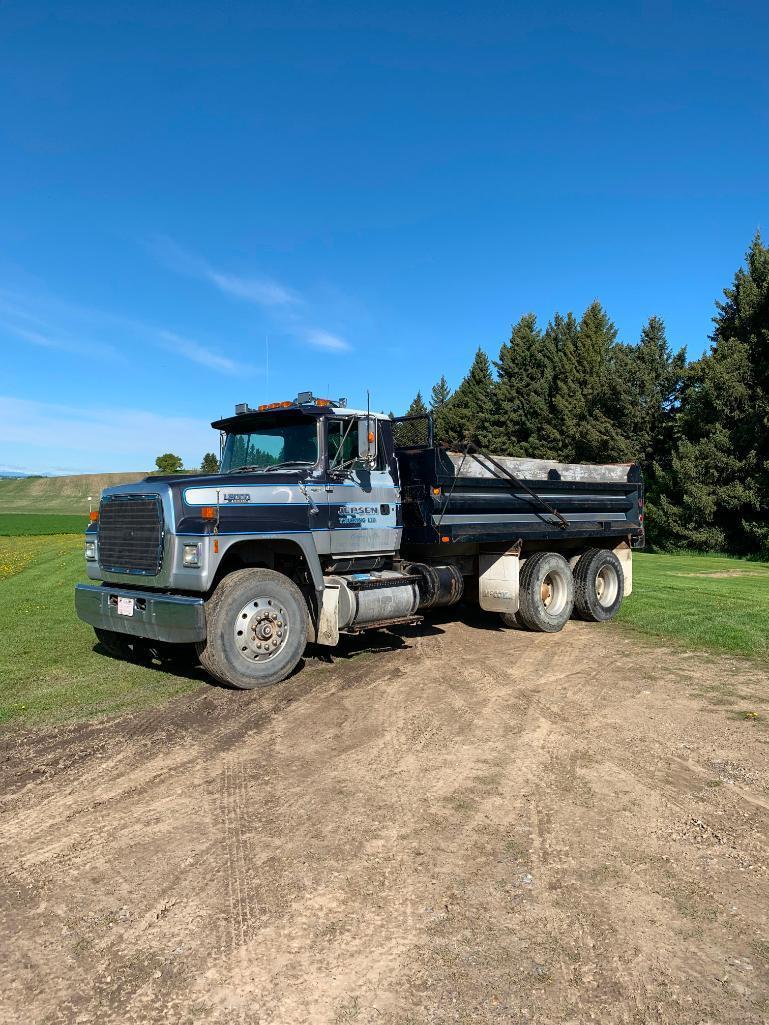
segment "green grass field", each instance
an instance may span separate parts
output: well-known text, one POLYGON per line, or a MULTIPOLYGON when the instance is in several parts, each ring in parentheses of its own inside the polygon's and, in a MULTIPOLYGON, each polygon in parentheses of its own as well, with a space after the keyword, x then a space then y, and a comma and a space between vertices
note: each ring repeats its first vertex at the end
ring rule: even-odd
POLYGON ((197 688, 204 676, 193 679, 115 660, 94 650, 95 638, 91 628, 77 619, 74 609, 73 587, 76 582, 84 579, 83 538, 65 534, 40 537, 0 538, 0 654, 0 724, 40 725, 119 712, 159 703, 176 694, 197 688))
POLYGON ((651 636, 673 640, 690 647, 717 652, 725 652, 764 660, 769 654, 769 564, 708 555, 680 554, 641 554, 634 556, 634 592, 622 607, 617 621, 631 629, 651 636))
POLYGON ((31 536, 62 534, 82 534, 85 530, 88 523, 87 511, 86 514, 73 515, 52 513, 0 513, 0 537, 31 536))
MULTIPOLYGON (((84 577, 82 536, 61 535, 0 537, 0 724, 40 725, 131 710, 163 702, 171 696, 197 688, 205 678, 201 670, 185 676, 115 660, 94 650, 94 632, 74 616, 73 585, 84 577)), ((626 629, 692 648, 762 659, 768 656, 767 627, 769 620, 769 565, 708 556, 640 554, 634 561, 634 593, 621 610, 619 621, 626 629)))

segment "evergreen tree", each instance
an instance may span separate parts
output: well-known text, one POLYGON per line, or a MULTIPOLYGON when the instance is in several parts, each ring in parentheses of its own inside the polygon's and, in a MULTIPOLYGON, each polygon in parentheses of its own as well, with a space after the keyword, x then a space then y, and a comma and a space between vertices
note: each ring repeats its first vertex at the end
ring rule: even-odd
POLYGON ((552 395, 556 364, 556 348, 552 335, 537 328, 535 314, 527 314, 513 327, 510 340, 501 347, 499 357, 495 364, 498 374, 493 431, 493 447, 502 454, 513 454, 537 458, 549 458, 553 453, 553 428, 552 395))
POLYGON ((578 437, 583 423, 587 415, 587 408, 583 392, 577 351, 578 345, 579 325, 571 312, 565 316, 556 313, 546 330, 556 354, 556 367, 553 391, 553 435, 550 448, 553 455, 563 461, 574 462, 578 455, 578 437))
POLYGON ((495 399, 495 386, 488 357, 482 349, 478 348, 468 374, 443 408, 443 427, 444 435, 436 440, 452 443, 471 442, 484 448, 489 447, 493 440, 492 430, 493 410, 495 399))
POLYGON ((430 408, 433 413, 440 411, 443 408, 450 397, 451 391, 443 374, 440 379, 431 389, 430 408))
POLYGON ((220 466, 218 457, 213 453, 210 452, 205 454, 202 460, 200 469, 202 473, 211 474, 218 473, 220 466))
POLYGON ((427 413, 428 411, 421 394, 419 390, 407 410, 405 415, 410 416, 423 415, 427 413))
POLYGON ((657 541, 656 528, 661 482, 671 466, 674 437, 674 427, 686 365, 684 349, 673 355, 667 341, 664 323, 659 317, 652 316, 642 330, 640 342, 634 346, 618 345, 614 354, 614 377, 618 393, 615 420, 630 449, 629 457, 639 460, 645 483, 647 515, 650 526, 650 540, 657 541))
POLYGON ((433 416, 435 437, 440 438, 445 434, 444 415, 445 407, 451 396, 451 391, 444 375, 442 375, 439 381, 432 387, 430 399, 430 409, 433 416))
POLYGON ((616 328, 597 299, 585 311, 579 325, 575 349, 578 379, 585 411, 584 419, 574 425, 576 433, 575 442, 577 460, 587 462, 612 462, 634 458, 633 445, 623 434, 617 421, 619 391, 621 379, 617 373, 615 344, 617 335, 616 328))
POLYGON ((738 270, 731 288, 726 288, 724 301, 718 302, 710 351, 690 368, 682 394, 681 409, 676 422, 677 444, 669 472, 661 474, 661 487, 665 489, 658 512, 660 533, 670 544, 769 555, 769 314, 769 252, 757 234, 747 253, 746 267, 738 270))

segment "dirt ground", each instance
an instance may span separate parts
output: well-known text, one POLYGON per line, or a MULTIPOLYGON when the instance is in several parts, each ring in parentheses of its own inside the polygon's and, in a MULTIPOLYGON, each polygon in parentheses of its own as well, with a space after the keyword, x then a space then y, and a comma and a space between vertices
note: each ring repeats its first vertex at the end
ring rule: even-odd
POLYGON ((267 692, 244 693, 206 686, 159 709, 111 721, 6 736, 1 753, 0 839, 2 940, 0 1018, 5 1023, 375 1023, 385 1025, 436 1023, 764 1023, 769 1016, 769 787, 768 672, 746 662, 654 647, 612 627, 571 624, 558 636, 498 630, 494 621, 467 617, 350 643, 333 661, 312 660, 288 682, 267 692))

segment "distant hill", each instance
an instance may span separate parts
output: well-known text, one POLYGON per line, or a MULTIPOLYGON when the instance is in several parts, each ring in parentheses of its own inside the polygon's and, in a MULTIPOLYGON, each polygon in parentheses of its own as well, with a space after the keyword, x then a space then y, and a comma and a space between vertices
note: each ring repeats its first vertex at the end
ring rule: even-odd
POLYGON ((147 476, 147 471, 44 477, 30 477, 19 479, 0 479, 0 513, 88 513, 88 495, 92 496, 94 509, 98 506, 101 493, 104 488, 140 480, 147 476))

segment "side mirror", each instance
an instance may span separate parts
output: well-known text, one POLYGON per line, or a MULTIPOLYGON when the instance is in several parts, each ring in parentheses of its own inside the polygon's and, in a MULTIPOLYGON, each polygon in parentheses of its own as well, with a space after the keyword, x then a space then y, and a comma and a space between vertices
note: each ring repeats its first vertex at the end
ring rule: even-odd
POLYGON ((365 417, 358 420, 358 458, 363 461, 371 465, 377 462, 377 451, 378 433, 376 419, 365 417))

